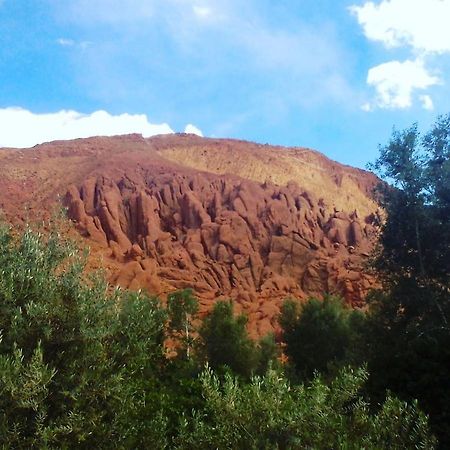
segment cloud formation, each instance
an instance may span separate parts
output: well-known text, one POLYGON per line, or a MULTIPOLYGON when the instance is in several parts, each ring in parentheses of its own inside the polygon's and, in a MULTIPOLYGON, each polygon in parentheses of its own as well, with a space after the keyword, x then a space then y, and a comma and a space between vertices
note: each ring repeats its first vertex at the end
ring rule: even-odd
MULTIPOLYGON (((439 83, 439 79, 428 72, 421 59, 415 60, 407 60, 403 62, 395 61, 384 63, 370 69, 367 78, 367 83, 375 88, 377 95, 375 101, 375 105, 381 108, 394 108, 403 109, 411 107, 413 102, 413 92, 417 89, 425 89, 439 83)), ((432 99, 427 95, 421 96, 422 104, 425 109, 431 110, 433 107, 432 99)))
MULTIPOLYGON (((372 67, 368 72, 367 83, 375 88, 376 96, 373 101, 363 105, 362 109, 368 111, 377 107, 382 108, 397 108, 402 109, 411 107, 414 102, 414 91, 425 89, 441 83, 439 78, 430 74, 430 70, 425 67, 425 60, 432 55, 442 55, 450 52, 450 28, 447 21, 450 16, 450 0, 382 0, 379 4, 368 0, 361 6, 353 6, 349 9, 356 17, 363 30, 366 37, 370 40, 380 42, 388 49, 400 48, 404 47, 409 48, 415 58, 402 61, 395 60, 372 67)), ((433 102, 431 96, 427 93, 417 97, 425 110, 433 110, 433 102)))
POLYGON ((75 45, 75 41, 71 39, 63 38, 58 38, 57 41, 58 44, 62 46, 68 47, 73 46, 75 45))
POLYGON ((193 134, 203 137, 203 134, 201 130, 195 126, 191 124, 187 124, 189 125, 186 125, 184 132, 189 134, 193 134))
POLYGON ((450 16, 450 0, 384 0, 377 4, 371 1, 367 2, 362 6, 353 6, 349 9, 356 15, 359 23, 363 28, 365 34, 368 39, 381 42, 387 47, 399 47, 408 46, 420 52, 443 53, 450 51, 450 28, 448 24, 450 16))
POLYGON ((194 5, 192 8, 193 11, 196 16, 201 19, 206 19, 212 16, 213 13, 210 7, 194 5))
MULTIPOLYGON (((82 114, 75 111, 67 110, 46 114, 37 114, 22 108, 5 108, 0 110, 0 122, 2 126, 2 133, 0 133, 0 147, 30 147, 37 144, 54 140, 63 140, 95 136, 109 136, 134 133, 139 133, 146 137, 159 134, 174 133, 168 124, 151 124, 145 114, 135 115, 126 114, 112 115, 105 111, 97 111, 90 114, 82 114)), ((196 127, 188 125, 196 130, 201 133, 196 127)))

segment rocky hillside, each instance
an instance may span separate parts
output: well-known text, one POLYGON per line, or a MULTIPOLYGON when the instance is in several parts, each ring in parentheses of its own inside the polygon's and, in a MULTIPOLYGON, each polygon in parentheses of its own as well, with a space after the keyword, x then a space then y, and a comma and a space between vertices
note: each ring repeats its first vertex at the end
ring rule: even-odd
POLYGON ((273 329, 283 298, 340 293, 352 304, 360 304, 374 280, 361 268, 376 238, 379 219, 376 205, 370 196, 377 179, 370 173, 339 164, 312 150, 298 148, 288 149, 239 141, 207 139, 191 135, 170 135, 145 139, 136 134, 109 138, 93 138, 44 144, 30 149, 0 149, 0 206, 9 221, 29 220, 63 200, 77 229, 92 249, 91 267, 105 267, 112 282, 134 289, 144 288, 159 296, 178 288, 192 287, 199 296, 202 310, 206 311, 216 298, 233 298, 237 309, 249 314, 250 331, 254 335, 262 335, 273 329))

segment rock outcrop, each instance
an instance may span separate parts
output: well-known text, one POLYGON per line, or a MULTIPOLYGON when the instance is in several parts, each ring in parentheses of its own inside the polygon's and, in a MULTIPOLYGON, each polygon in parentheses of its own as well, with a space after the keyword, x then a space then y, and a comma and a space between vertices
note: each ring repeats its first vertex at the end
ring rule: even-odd
POLYGON ((176 289, 192 287, 199 297, 203 313, 217 298, 230 298, 236 300, 236 310, 248 313, 251 334, 260 336, 274 329, 281 302, 288 297, 303 298, 331 293, 340 294, 352 305, 361 305, 374 279, 363 271, 363 262, 377 236, 378 214, 370 193, 377 179, 371 174, 334 163, 318 153, 302 149, 287 150, 239 142, 202 139, 194 136, 172 136, 147 139, 134 135, 128 137, 102 138, 52 143, 24 151, 0 150, 0 160, 6 168, 0 202, 11 218, 20 207, 7 192, 18 193, 17 167, 21 166, 23 183, 30 185, 24 191, 30 209, 48 208, 62 194, 70 217, 88 244, 110 261, 112 282, 131 289, 143 288, 159 296, 176 289), (44 178, 53 171, 54 184, 44 178), (233 168, 232 172, 224 172, 229 162, 233 168), (193 169, 197 163, 203 170, 193 169))

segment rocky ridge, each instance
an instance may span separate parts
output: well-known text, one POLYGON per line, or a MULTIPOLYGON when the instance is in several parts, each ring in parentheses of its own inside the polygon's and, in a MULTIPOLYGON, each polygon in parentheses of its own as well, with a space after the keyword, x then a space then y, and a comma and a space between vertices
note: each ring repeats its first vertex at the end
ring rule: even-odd
POLYGON ((29 150, 0 150, 0 163, 4 169, 0 204, 8 217, 14 217, 25 201, 30 212, 49 207, 62 197, 79 232, 106 262, 112 282, 131 289, 145 288, 151 293, 163 295, 175 289, 192 287, 199 297, 202 311, 206 311, 217 298, 230 298, 236 301, 236 310, 248 313, 250 330, 255 337, 274 330, 281 302, 287 297, 305 298, 312 295, 321 296, 326 292, 342 294, 352 305, 361 305, 368 290, 373 284, 373 278, 363 271, 363 263, 376 239, 379 215, 370 194, 377 180, 371 173, 337 164, 316 152, 305 149, 283 149, 238 141, 205 139, 190 135, 163 136, 147 139, 137 135, 109 138, 97 138, 45 144, 29 150))

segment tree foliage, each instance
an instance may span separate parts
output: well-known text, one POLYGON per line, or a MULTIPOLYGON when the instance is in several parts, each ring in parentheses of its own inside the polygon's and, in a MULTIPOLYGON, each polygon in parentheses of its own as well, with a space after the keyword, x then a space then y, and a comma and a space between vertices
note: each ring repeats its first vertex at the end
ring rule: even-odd
POLYGON ((203 360, 208 362, 213 369, 218 370, 228 367, 234 372, 248 378, 258 366, 258 357, 255 344, 249 337, 246 328, 247 318, 243 315, 235 316, 232 302, 226 301, 218 301, 211 312, 204 320, 199 330, 200 340, 201 338, 199 350, 203 356, 203 360))
POLYGON ((380 148, 380 157, 373 166, 384 179, 392 185, 382 185, 378 191, 382 205, 386 212, 386 220, 382 230, 380 246, 373 263, 383 281, 383 288, 372 294, 367 332, 370 360, 369 368, 371 373, 370 383, 372 392, 381 395, 386 388, 407 399, 418 398, 421 406, 430 414, 433 426, 440 439, 442 448, 450 447, 450 381, 448 369, 450 365, 450 146, 450 114, 439 118, 430 131, 422 137, 416 124, 403 132, 394 131, 391 141, 385 146, 380 148))
POLYGON ((174 294, 166 309, 157 299, 142 294, 114 290, 99 277, 86 279, 82 257, 55 232, 45 235, 28 230, 17 236, 11 229, 1 228, 0 236, 0 447, 22 449, 113 448, 122 449, 147 448, 158 449, 181 448, 306 448, 433 448, 434 440, 428 431, 427 420, 414 403, 408 404, 389 397, 377 414, 372 414, 368 406, 357 394, 367 376, 364 370, 345 370, 327 382, 318 377, 303 386, 290 385, 282 373, 269 369, 275 352, 272 337, 258 344, 252 343, 245 331, 245 317, 235 317, 230 303, 218 303, 201 328, 200 338, 207 361, 218 369, 208 368, 202 372, 199 356, 188 358, 168 358, 164 341, 175 331, 182 332, 193 310, 190 291, 174 294), (252 378, 250 373, 258 371, 264 375, 252 378))
POLYGON ((362 314, 345 306, 341 299, 327 295, 324 300, 312 299, 301 305, 297 302, 292 300, 286 300, 282 306, 279 322, 283 332, 283 339, 286 345, 285 352, 297 375, 304 379, 311 378, 314 372, 318 371, 324 374, 332 372, 337 367, 354 362, 356 345, 359 339, 359 325, 363 320, 362 314))
POLYGON ((436 288, 447 288, 450 281, 450 115, 440 118, 429 132, 422 138, 416 124, 401 132, 395 130, 388 145, 380 147, 380 156, 372 166, 391 186, 381 184, 378 189, 379 198, 388 215, 382 231, 380 252, 376 261, 378 270, 392 282, 406 277, 417 280, 418 285, 425 283, 436 288))
POLYGON ((181 291, 177 291, 168 295, 167 304, 167 310, 169 317, 169 328, 175 338, 181 338, 181 346, 186 352, 186 357, 190 358, 190 349, 192 346, 194 341, 192 335, 193 330, 194 332, 193 319, 198 311, 198 302, 191 289, 186 289, 181 291))
POLYGON ((222 382, 208 367, 201 376, 202 388, 206 403, 204 410, 182 419, 176 449, 302 449, 306 448, 323 449, 337 448, 348 449, 403 449, 407 448, 426 449, 434 448, 435 440, 428 434, 426 417, 418 411, 416 404, 408 405, 389 396, 376 415, 371 414, 368 405, 358 394, 367 376, 364 369, 342 369, 331 383, 327 384, 317 375, 310 383, 293 386, 282 376, 271 370, 263 377, 255 377, 245 384, 228 373, 222 382))
POLYGON ((107 285, 99 278, 86 282, 83 276, 83 262, 77 252, 54 232, 47 237, 28 229, 17 239, 12 231, 4 228, 0 232, 0 324, 2 338, 0 344, 0 444, 6 448, 43 448, 104 447, 106 442, 116 442, 119 447, 165 442, 164 420, 160 413, 163 397, 154 394, 164 354, 163 348, 165 312, 156 300, 141 295, 115 291, 110 294, 107 285))

